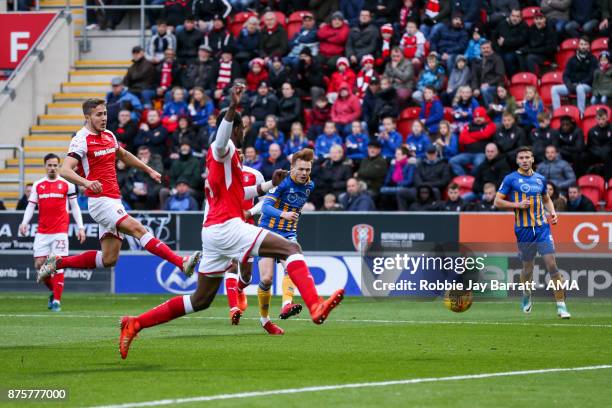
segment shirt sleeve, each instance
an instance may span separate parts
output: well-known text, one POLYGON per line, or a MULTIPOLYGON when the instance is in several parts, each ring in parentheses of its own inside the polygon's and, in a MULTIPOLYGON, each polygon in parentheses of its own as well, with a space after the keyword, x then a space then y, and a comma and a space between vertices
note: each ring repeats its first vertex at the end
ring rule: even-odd
POLYGON ((77 134, 71 141, 69 148, 68 156, 72 157, 80 161, 86 155, 87 151, 87 147, 86 138, 81 136, 77 134))
POLYGON ((28 201, 32 203, 36 204, 38 203, 38 199, 37 188, 38 183, 34 183, 30 194, 28 198, 28 201))
POLYGON ((67 194, 69 198, 75 197, 77 194, 76 188, 75 185, 69 182, 67 182, 68 189, 67 190, 67 194))
POLYGON ((498 193, 499 194, 505 197, 510 193, 511 187, 511 176, 509 175, 505 177, 504 178, 499 188, 498 193))

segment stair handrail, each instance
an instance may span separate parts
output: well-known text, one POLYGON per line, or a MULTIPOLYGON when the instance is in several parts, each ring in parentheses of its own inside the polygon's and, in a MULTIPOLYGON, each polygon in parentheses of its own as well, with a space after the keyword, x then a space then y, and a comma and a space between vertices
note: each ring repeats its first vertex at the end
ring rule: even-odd
POLYGON ((16 145, 4 144, 0 144, 0 150, 8 150, 17 151, 17 157, 19 161, 18 165, 19 169, 18 177, 13 179, 9 178, 3 178, 0 182, 5 183, 19 183, 19 197, 23 196, 24 192, 25 184, 25 156, 23 147, 16 145))

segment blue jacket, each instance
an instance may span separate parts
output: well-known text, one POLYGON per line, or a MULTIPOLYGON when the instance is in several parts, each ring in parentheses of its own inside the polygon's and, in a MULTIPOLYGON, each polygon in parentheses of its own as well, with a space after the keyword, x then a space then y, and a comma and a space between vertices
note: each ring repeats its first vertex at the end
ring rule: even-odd
POLYGON ((467 22, 476 23, 480 21, 480 12, 481 6, 483 2, 482 0, 454 0, 451 5, 452 5, 451 10, 453 13, 457 11, 461 12, 463 16, 463 21, 467 22))
POLYGON ((141 102, 138 97, 137 97, 126 89, 125 88, 119 96, 114 95, 112 92, 107 92, 106 99, 107 105, 118 104, 120 108, 123 108, 125 102, 130 102, 134 110, 131 115, 133 120, 140 120, 140 112, 142 112, 143 107, 141 102))
POLYGON ((315 26, 312 30, 307 30, 303 28, 297 33, 294 36, 289 43, 290 53, 289 51, 288 57, 293 57, 298 58, 300 53, 305 46, 309 47, 313 55, 317 55, 319 46, 317 36, 317 30, 315 26))
POLYGON ((368 193, 364 192, 356 196, 350 196, 348 193, 341 197, 340 203, 343 207, 345 211, 375 211, 376 209, 375 205, 371 197, 368 193))
POLYGON ((442 153, 444 159, 449 159, 458 154, 459 148, 458 138, 456 133, 452 133, 450 141, 448 145, 449 146, 444 146, 442 153))
POLYGON ((402 175, 403 177, 400 183, 396 184, 392 179, 392 176, 397 166, 394 160, 388 171, 385 179, 384 186, 381 190, 381 192, 392 192, 393 187, 408 187, 412 186, 413 180, 414 175, 416 167, 412 164, 406 164, 402 170, 402 175))
POLYGON ((330 137, 325 134, 321 134, 321 135, 317 137, 314 150, 315 154, 318 158, 322 158, 327 157, 332 146, 336 144, 343 146, 342 138, 336 133, 330 137))
POLYGON ((598 19, 599 17, 596 12, 599 9, 597 0, 573 0, 570 9, 570 19, 579 23, 583 24, 587 22, 592 19, 598 19))
POLYGON ((378 140, 382 147, 381 153, 384 158, 394 158, 396 149, 401 146, 402 142, 402 137, 400 133, 396 131, 389 132, 389 138, 387 139, 379 138, 378 140))
POLYGON ((428 132, 432 133, 436 133, 440 122, 444 117, 444 108, 440 100, 436 98, 433 102, 428 117, 425 117, 425 110, 426 103, 424 100, 421 105, 421 110, 419 114, 419 119, 425 120, 425 126, 428 132))
POLYGON ((196 200, 189 193, 183 194, 185 195, 176 194, 170 197, 167 201, 164 209, 167 211, 198 211, 198 206, 196 200))
POLYGON ((455 112, 467 113, 469 115, 465 117, 455 117, 455 122, 462 123, 471 123, 473 118, 473 110, 480 106, 476 98, 472 97, 466 104, 461 99, 457 104, 452 107, 455 112))
POLYGON ((180 102, 171 101, 164 104, 163 116, 170 116, 175 115, 179 116, 184 115, 188 115, 189 111, 188 106, 185 102, 182 101, 180 102))
POLYGON ((367 157, 367 145, 369 142, 369 138, 367 134, 350 134, 346 139, 346 153, 347 157, 353 160, 361 160, 367 157))
POLYGON ((445 74, 445 70, 439 63, 432 71, 427 64, 421 73, 417 84, 417 90, 423 91, 426 86, 430 86, 434 87, 438 91, 440 91, 442 87, 445 74))
POLYGON ((451 54, 461 54, 466 50, 469 40, 467 31, 464 28, 458 29, 453 28, 451 24, 447 24, 443 28, 436 32, 434 36, 431 39, 431 50, 436 52, 440 55, 444 53, 451 54))
POLYGON ((267 159, 269 156, 269 146, 274 143, 279 144, 281 151, 284 149, 285 139, 283 133, 279 131, 278 136, 274 140, 270 141, 264 138, 258 137, 255 142, 255 146, 254 146, 256 150, 260 155, 263 159, 267 159))
POLYGON ((527 101, 524 105, 525 112, 521 114, 521 125, 528 125, 532 126, 536 128, 538 127, 537 115, 544 110, 542 102, 535 107, 531 101, 527 101))
POLYGON ((364 0, 340 0, 340 10, 343 14, 344 17, 348 22, 351 27, 358 24, 358 19, 360 12, 363 7, 364 0))
POLYGON ((195 104, 194 102, 193 109, 190 108, 190 113, 193 123, 198 126, 207 126, 208 118, 214 111, 214 105, 210 99, 204 106, 200 106, 195 104))
POLYGON ((308 140, 300 141, 299 138, 292 138, 287 141, 285 146, 284 153, 287 157, 288 156, 309 146, 308 140))
POLYGON ((474 41, 472 38, 469 42, 467 48, 465 52, 465 56, 469 62, 475 59, 481 59, 481 55, 480 46, 487 40, 483 37, 481 37, 478 41, 474 41))
POLYGON ((234 47, 237 52, 245 52, 259 55, 260 39, 260 33, 256 31, 255 33, 249 34, 245 27, 240 32, 236 39, 234 43, 234 47))
POLYGON ((425 157, 426 150, 429 145, 432 145, 428 135, 424 131, 420 136, 416 136, 412 133, 408 136, 406 140, 406 144, 411 146, 415 148, 417 158, 421 158, 425 157))

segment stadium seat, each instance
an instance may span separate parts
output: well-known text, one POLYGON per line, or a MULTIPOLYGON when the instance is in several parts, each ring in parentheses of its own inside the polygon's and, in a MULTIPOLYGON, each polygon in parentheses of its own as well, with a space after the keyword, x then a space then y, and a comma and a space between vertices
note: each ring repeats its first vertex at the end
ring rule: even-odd
POLYGON ((302 21, 304 14, 313 14, 306 10, 301 11, 296 11, 290 14, 288 19, 287 28, 288 38, 291 40, 295 34, 299 32, 302 26, 302 21))
POLYGON ((602 51, 608 50, 608 38, 604 37, 601 38, 598 38, 594 40, 591 44, 591 52, 598 58, 602 51))
POLYGON ((524 99, 525 88, 528 86, 533 86, 537 87, 538 82, 538 78, 534 73, 528 72, 521 72, 512 76, 510 84, 509 93, 516 99, 514 100, 520 101, 524 99))
POLYGON ((597 122, 596 118, 595 117, 591 117, 587 118, 585 117, 582 122, 581 126, 584 136, 585 143, 589 142, 588 141, 588 134, 589 130, 595 126, 596 126, 597 122))
POLYGON ((593 174, 588 174, 583 176, 578 179, 577 183, 581 190, 582 194, 588 198, 594 203, 597 208, 599 207, 599 202, 604 198, 605 190, 604 188, 605 184, 605 180, 601 176, 593 174))
POLYGON ((562 71, 564 70, 567 63, 575 54, 577 49, 578 49, 579 39, 575 38, 571 38, 562 42, 556 55, 556 61, 558 65, 558 69, 562 71))
POLYGON ((449 107, 444 107, 444 120, 449 121, 447 122, 453 123, 454 121, 453 108, 449 107))
POLYGON ((540 7, 529 7, 522 9, 521 13, 523 19, 529 27, 530 26, 534 23, 534 17, 535 13, 541 10, 540 7))
POLYGON ((612 118, 612 109, 606 105, 600 104, 596 105, 591 105, 586 108, 584 114, 584 119, 592 118, 596 117, 596 114, 599 109, 603 109, 607 111, 608 113, 609 118, 612 118))
POLYGON ((608 180, 608 186, 606 194, 606 202, 605 211, 612 212, 612 178, 608 180))
POLYGON ((581 126, 582 122, 580 118, 580 112, 576 106, 570 105, 565 105, 560 107, 554 111, 551 123, 551 127, 558 129, 560 125, 560 121, 561 117, 565 116, 569 116, 573 118, 577 125, 577 126, 581 126))
POLYGON ((231 34, 235 37, 238 35, 244 24, 251 16, 257 17, 257 14, 253 12, 239 12, 232 17, 228 28, 231 34))
POLYGON ((543 75, 540 82, 539 93, 541 97, 543 102, 545 106, 550 106, 552 102, 551 91, 552 86, 560 84, 563 84, 563 73, 560 71, 556 71, 552 72, 549 72, 543 75))
POLYGON ((466 194, 464 193, 472 192, 472 190, 475 178, 473 176, 469 175, 465 175, 461 176, 456 176, 456 177, 452 179, 451 183, 455 183, 459 185, 460 193, 462 195, 466 194))
POLYGON ((304 131, 306 132, 312 124, 313 119, 312 116, 312 109, 305 108, 303 111, 304 123, 304 131))
POLYGON ((403 110, 400 114, 399 119, 397 125, 397 130, 402 136, 405 141, 407 136, 411 131, 412 123, 419 117, 420 111, 420 107, 410 107, 403 110))

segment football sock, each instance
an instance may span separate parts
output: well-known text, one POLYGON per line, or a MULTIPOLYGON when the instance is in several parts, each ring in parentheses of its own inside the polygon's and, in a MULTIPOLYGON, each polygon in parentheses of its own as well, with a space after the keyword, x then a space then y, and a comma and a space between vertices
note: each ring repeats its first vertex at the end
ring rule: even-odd
POLYGON ((136 318, 139 323, 141 328, 145 328, 161 324, 185 315, 193 312, 193 308, 190 299, 190 295, 183 295, 174 297, 150 310, 142 314, 136 318))
POLYGON ((247 287, 250 285, 252 278, 251 276, 251 280, 249 282, 245 282, 242 277, 242 275, 239 275, 238 286, 238 291, 241 292, 247 287))
POLYGON ((183 268, 183 258, 170 249, 167 245, 158 239, 153 236, 149 231, 140 238, 140 242, 143 247, 149 252, 163 259, 164 259, 178 267, 182 270, 183 268))
POLYGON ((105 267, 102 263, 102 252, 100 251, 90 250, 92 251, 86 251, 78 255, 62 257, 57 259, 56 266, 57 270, 68 268, 87 269, 92 269, 105 267))
POLYGON ((261 319, 262 325, 269 321, 269 310, 271 295, 270 289, 271 285, 266 285, 260 281, 258 288, 258 293, 257 291, 258 296, 259 308, 261 319))
POLYGON ((62 269, 61 271, 57 271, 57 272, 53 277, 53 294, 54 300, 61 301, 61 299, 64 287, 64 274, 62 269))
POLYGON ((314 280, 304 260, 304 256, 301 254, 293 254, 287 258, 286 265, 286 269, 289 276, 299 291, 310 312, 312 313, 314 308, 319 302, 319 297, 314 282, 314 280))
POLYGON ((44 283, 50 291, 53 291, 53 276, 49 276, 43 281, 44 283))
POLYGON ((283 291, 282 298, 282 305, 284 306, 293 302, 293 299, 295 290, 295 286, 291 280, 291 279, 288 274, 285 274, 283 278, 282 287, 283 291))
POLYGON ((225 285, 227 296, 229 306, 230 310, 238 306, 237 286, 238 284, 237 274, 231 273, 232 274, 227 273, 225 280, 225 285))
POLYGON ((565 296, 565 292, 562 288, 563 279, 560 273, 554 274, 556 275, 551 274, 551 278, 555 283, 555 287, 558 289, 554 289, 554 296, 557 303, 559 306, 559 303, 563 303, 564 306, 565 296))

